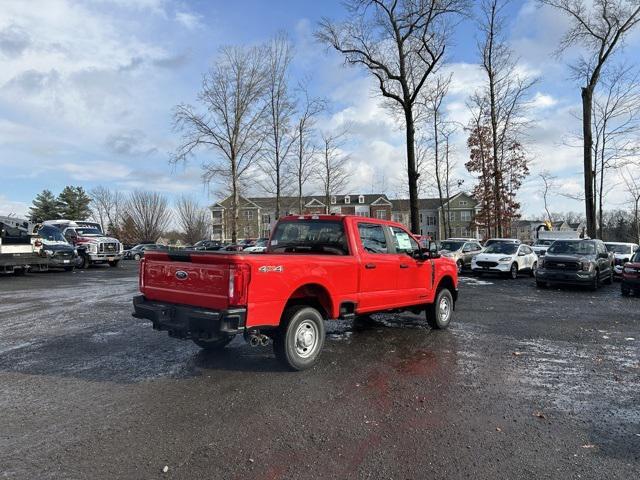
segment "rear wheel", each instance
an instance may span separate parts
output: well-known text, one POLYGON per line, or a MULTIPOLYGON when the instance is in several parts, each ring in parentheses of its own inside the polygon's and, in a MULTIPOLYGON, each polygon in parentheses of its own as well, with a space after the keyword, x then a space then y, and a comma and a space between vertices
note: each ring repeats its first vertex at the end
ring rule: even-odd
POLYGON ((288 308, 284 312, 281 324, 274 338, 274 352, 278 360, 290 369, 297 371, 308 369, 317 363, 325 340, 325 333, 324 320, 321 314, 314 308, 302 305, 288 308))
POLYGON ((233 337, 225 337, 211 340, 197 339, 193 339, 193 342, 204 350, 207 351, 217 351, 221 350, 233 340, 233 337))
POLYGON ((531 269, 530 273, 531 277, 535 277, 536 272, 537 268, 537 262, 534 262, 531 269))
POLYGON ((432 329, 444 329, 448 327, 452 316, 454 303, 452 293, 446 288, 439 291, 433 304, 429 305, 426 310, 426 316, 427 322, 432 329))
POLYGON ((133 258, 135 259, 133 260, 139 261, 141 259, 141 255, 138 253, 136 253, 133 258))

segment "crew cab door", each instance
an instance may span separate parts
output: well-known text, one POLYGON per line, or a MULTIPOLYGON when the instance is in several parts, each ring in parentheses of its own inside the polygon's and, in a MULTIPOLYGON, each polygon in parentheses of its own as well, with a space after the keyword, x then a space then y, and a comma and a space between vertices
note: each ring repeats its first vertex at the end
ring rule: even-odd
POLYGON ((390 239, 385 226, 376 223, 358 222, 357 227, 357 232, 359 243, 358 247, 360 260, 359 265, 359 292, 358 311, 371 311, 394 307, 398 303, 397 294, 398 260, 390 245, 390 239))
POLYGON ((398 275, 397 288, 397 299, 401 301, 403 305, 411 305, 425 302, 431 288, 432 274, 432 265, 430 261, 418 260, 413 256, 415 252, 419 250, 419 243, 405 230, 395 226, 390 228, 398 264, 397 277, 398 275))

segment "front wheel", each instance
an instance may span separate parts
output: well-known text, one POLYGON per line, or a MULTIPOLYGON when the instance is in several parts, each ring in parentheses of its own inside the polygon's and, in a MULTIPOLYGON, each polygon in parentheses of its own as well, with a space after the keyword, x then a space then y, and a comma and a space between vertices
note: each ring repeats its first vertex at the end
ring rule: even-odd
POLYGON ((135 259, 133 260, 139 261, 141 259, 141 255, 137 253, 136 253, 133 258, 135 259))
POLYGON ((114 267, 114 268, 118 266, 119 262, 120 261, 116 260, 114 261, 109 261, 108 263, 110 267, 114 267))
POLYGON ((515 263, 514 262, 511 266, 509 273, 509 278, 512 279, 516 279, 518 274, 518 265, 515 263))
POLYGON ((596 274, 590 286, 591 290, 594 291, 598 290, 598 289, 600 285, 600 277, 599 272, 596 272, 596 274))
POLYGON ((536 272, 537 268, 537 262, 534 262, 531 269, 530 273, 531 277, 535 277, 536 272))
POLYGON ((448 327, 451 319, 454 303, 452 293, 446 288, 439 291, 433 304, 429 305, 426 310, 426 318, 429 326, 434 329, 444 329, 448 327))
POLYGON ((204 350, 208 352, 217 351, 221 350, 233 340, 233 336, 216 339, 210 340, 197 339, 193 339, 193 342, 204 350))
POLYGON ((78 258, 78 261, 77 268, 81 269, 85 269, 89 267, 90 265, 90 258, 85 254, 80 254, 78 258))
POLYGON ((609 275, 606 280, 603 281, 603 284, 607 285, 611 285, 613 282, 613 274, 611 270, 610 271, 609 275))
POLYGON ((314 308, 306 306, 294 306, 285 310, 280 327, 274 337, 273 349, 277 359, 290 369, 296 371, 304 370, 310 368, 317 363, 325 340, 325 333, 324 320, 321 314, 314 308))

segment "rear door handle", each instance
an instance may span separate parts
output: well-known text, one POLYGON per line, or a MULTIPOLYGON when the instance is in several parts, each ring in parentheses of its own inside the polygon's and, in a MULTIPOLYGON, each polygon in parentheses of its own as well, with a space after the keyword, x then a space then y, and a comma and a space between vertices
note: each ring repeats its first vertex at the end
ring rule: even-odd
POLYGON ((409 268, 409 265, 405 264, 400 264, 400 268, 403 269, 409 268))
POLYGON ((365 263, 365 268, 368 269, 374 269, 376 268, 376 264, 371 263, 367 263, 366 265, 365 263))

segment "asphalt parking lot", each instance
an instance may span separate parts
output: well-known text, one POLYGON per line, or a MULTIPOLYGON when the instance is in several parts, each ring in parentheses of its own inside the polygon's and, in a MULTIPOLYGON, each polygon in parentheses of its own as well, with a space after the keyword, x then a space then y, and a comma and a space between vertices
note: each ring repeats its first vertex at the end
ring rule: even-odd
POLYGON ((640 298, 621 298, 618 283, 595 292, 577 289, 536 290, 533 279, 462 278, 453 326, 447 331, 431 331, 417 315, 384 315, 365 325, 332 324, 320 365, 302 374, 283 371, 268 347, 251 348, 238 338, 222 354, 204 354, 193 343, 176 340, 131 317, 131 297, 137 291, 136 262, 124 262, 121 267, 0 278, 0 478, 109 478, 314 479, 343 478, 400 479, 474 478, 478 479, 555 478, 631 479, 640 476, 640 298))

